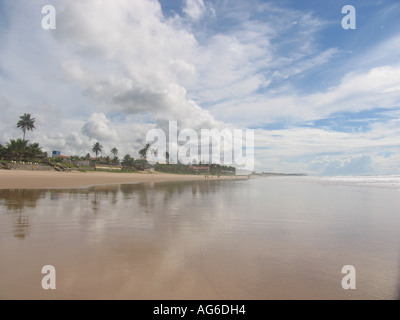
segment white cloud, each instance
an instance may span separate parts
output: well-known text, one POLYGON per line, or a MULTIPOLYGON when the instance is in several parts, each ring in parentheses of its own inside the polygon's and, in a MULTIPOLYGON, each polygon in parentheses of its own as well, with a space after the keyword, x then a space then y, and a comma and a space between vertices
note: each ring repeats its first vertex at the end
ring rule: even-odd
POLYGON ((194 20, 197 20, 203 15, 206 8, 204 3, 203 0, 186 0, 185 3, 185 7, 183 8, 183 12, 188 15, 188 16, 194 20))
POLYGON ((371 125, 368 130, 359 132, 338 132, 325 129, 296 127, 285 129, 273 130, 257 129, 255 135, 257 170, 281 172, 303 172, 311 174, 348 174, 360 170, 359 174, 374 173, 378 174, 400 172, 400 168, 391 159, 395 159, 398 154, 400 130, 400 121, 393 120, 388 122, 377 122, 371 125), (382 154, 394 154, 389 157, 382 156, 382 154))
POLYGON ((121 112, 127 115, 131 114, 152 113, 157 122, 179 119, 185 125, 210 127, 217 124, 210 114, 201 108, 192 100, 187 97, 185 82, 191 82, 196 72, 196 68, 191 59, 198 46, 196 39, 189 31, 183 29, 176 17, 169 20, 163 18, 161 8, 157 1, 135 1, 121 0, 99 6, 92 1, 87 1, 84 5, 75 3, 61 1, 65 7, 57 31, 57 39, 64 44, 70 44, 71 53, 74 58, 62 62, 62 69, 71 82, 79 85, 85 95, 94 101, 102 112, 121 112), (84 13, 91 11, 91 19, 87 20, 84 13), (69 23, 62 24, 62 20, 69 23))
MULTIPOLYGON (((227 126, 242 128, 282 122, 288 126, 328 117, 337 112, 356 112, 379 108, 392 108, 400 104, 400 68, 398 57, 399 47, 398 36, 394 36, 364 54, 358 63, 354 57, 343 67, 346 71, 334 87, 305 94, 300 91, 293 80, 311 72, 321 73, 332 59, 339 57, 344 61, 340 48, 319 47, 317 36, 327 24, 310 12, 281 7, 273 3, 234 1, 209 2, 201 0, 185 0, 182 15, 164 16, 159 1, 153 0, 78 1, 54 0, 57 10, 57 29, 48 33, 40 29, 40 10, 43 2, 10 2, 10 22, 3 38, 0 59, 0 84, 4 98, 0 100, 0 136, 3 141, 21 134, 15 124, 21 114, 29 111, 37 120, 38 130, 29 133, 29 137, 50 149, 60 149, 67 154, 86 154, 95 140, 100 140, 106 152, 115 146, 123 153, 135 154, 142 144, 147 131, 156 125, 166 130, 169 120, 178 120, 181 128, 220 128, 227 126)), ((383 123, 373 123, 367 132, 337 132, 313 128, 294 128, 270 131, 261 130, 256 142, 258 167, 285 171, 310 171, 307 161, 318 160, 322 153, 343 153, 337 158, 325 159, 338 170, 362 155, 369 155, 372 170, 382 160, 388 168, 395 156, 385 157, 379 154, 392 150, 399 133, 397 122, 383 123)))
POLYGON ((374 173, 372 166, 372 160, 370 155, 360 154, 359 155, 333 156, 326 156, 318 157, 308 164, 308 169, 323 175, 331 176, 334 175, 362 175, 374 173))
POLYGON ((90 139, 100 140, 107 141, 111 141, 109 140, 115 141, 119 138, 115 130, 110 129, 109 126, 110 121, 105 114, 101 113, 93 113, 89 118, 82 128, 82 132, 90 139))
POLYGON ((297 93, 281 95, 270 97, 263 95, 251 96, 233 103, 230 101, 217 104, 210 110, 219 120, 240 123, 245 126, 258 126, 277 121, 284 121, 289 124, 294 124, 324 118, 337 112, 357 112, 379 108, 396 108, 400 103, 400 90, 396 90, 400 85, 400 65, 376 67, 361 73, 349 73, 344 77, 339 85, 324 92, 305 95, 301 95, 297 93), (246 110, 245 115, 240 110, 246 110))

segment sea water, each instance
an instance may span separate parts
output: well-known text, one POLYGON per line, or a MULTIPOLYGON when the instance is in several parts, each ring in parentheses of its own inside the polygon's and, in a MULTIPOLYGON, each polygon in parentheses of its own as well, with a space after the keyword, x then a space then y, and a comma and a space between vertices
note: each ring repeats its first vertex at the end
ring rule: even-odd
POLYGON ((126 184, 73 189, 45 190, 0 190, 0 298, 5 299, 397 299, 399 295, 400 269, 400 176, 370 176, 366 177, 262 177, 243 180, 214 180, 168 183, 126 184), (44 290, 42 267, 50 264, 55 270, 56 289, 44 290), (345 289, 342 284, 344 266, 353 266, 355 271, 355 289, 345 289))

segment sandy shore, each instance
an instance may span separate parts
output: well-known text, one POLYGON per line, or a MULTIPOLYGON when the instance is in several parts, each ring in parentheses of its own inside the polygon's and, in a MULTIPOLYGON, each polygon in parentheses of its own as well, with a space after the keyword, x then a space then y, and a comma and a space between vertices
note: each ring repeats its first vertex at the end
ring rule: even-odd
POLYGON ((11 170, 0 170, 0 189, 37 189, 60 188, 85 187, 87 186, 113 184, 132 183, 157 182, 178 181, 230 179, 238 179, 245 177, 226 176, 205 178, 204 175, 185 175, 158 173, 123 173, 101 172, 67 172, 45 171, 11 170))

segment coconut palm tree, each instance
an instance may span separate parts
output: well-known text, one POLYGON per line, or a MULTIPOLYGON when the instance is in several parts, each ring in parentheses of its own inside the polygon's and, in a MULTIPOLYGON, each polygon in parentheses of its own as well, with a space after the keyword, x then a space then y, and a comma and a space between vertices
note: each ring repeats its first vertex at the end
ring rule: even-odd
POLYGON ((114 156, 112 160, 112 164, 116 165, 119 164, 119 160, 117 156, 118 154, 118 149, 115 147, 111 149, 111 152, 114 156))
POLYGON ((29 145, 27 149, 27 154, 29 158, 33 160, 34 159, 40 155, 42 154, 42 152, 41 148, 38 143, 33 143, 29 145))
POLYGON ((31 118, 31 114, 27 114, 25 112, 23 116, 20 116, 20 120, 17 123, 17 128, 20 128, 23 132, 23 140, 25 140, 26 131, 33 131, 34 128, 35 130, 35 124, 34 126, 35 120, 35 118, 31 118))
POLYGON ((102 152, 102 150, 103 146, 98 142, 97 142, 93 145, 92 150, 96 155, 97 158, 98 154, 102 152))
POLYGON ((142 158, 146 158, 147 153, 151 145, 148 142, 139 152, 139 154, 141 157, 142 158))
POLYGON ((6 148, 2 145, 0 143, 0 160, 4 158, 6 155, 6 148))
POLYGON ((118 157, 116 155, 112 160, 112 164, 117 165, 119 165, 120 161, 118 157))
POLYGON ((128 154, 126 155, 125 155, 121 163, 123 165, 121 166, 128 167, 133 167, 134 163, 134 158, 133 158, 128 154))
POLYGON ((118 154, 118 149, 115 147, 111 149, 111 152, 114 156, 115 158, 118 154))
POLYGON ((169 159, 170 157, 169 154, 168 150, 165 154, 166 161, 169 165, 169 159))
POLYGON ((27 150, 27 142, 28 141, 19 139, 15 140, 11 139, 9 143, 7 143, 7 152, 10 158, 14 160, 19 160, 26 154, 27 150))

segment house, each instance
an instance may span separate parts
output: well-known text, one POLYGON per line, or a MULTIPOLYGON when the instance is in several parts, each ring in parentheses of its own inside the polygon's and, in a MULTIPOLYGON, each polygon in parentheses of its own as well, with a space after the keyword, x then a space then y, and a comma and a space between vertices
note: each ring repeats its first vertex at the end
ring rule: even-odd
POLYGON ((117 171, 121 171, 122 169, 122 167, 118 165, 114 165, 100 164, 95 164, 95 169, 98 170, 98 169, 100 170, 117 171))
POLYGON ((56 158, 60 156, 61 155, 61 151, 52 151, 52 158, 56 158))
POLYGON ((208 166, 191 166, 190 168, 197 173, 209 173, 210 171, 208 166))
POLYGON ((62 162, 66 162, 70 163, 70 157, 62 155, 60 151, 52 151, 52 158, 55 159, 62 159, 62 162))
POLYGON ((86 166, 86 167, 90 166, 91 162, 90 158, 89 160, 79 160, 74 162, 74 164, 78 165, 79 166, 86 166))

